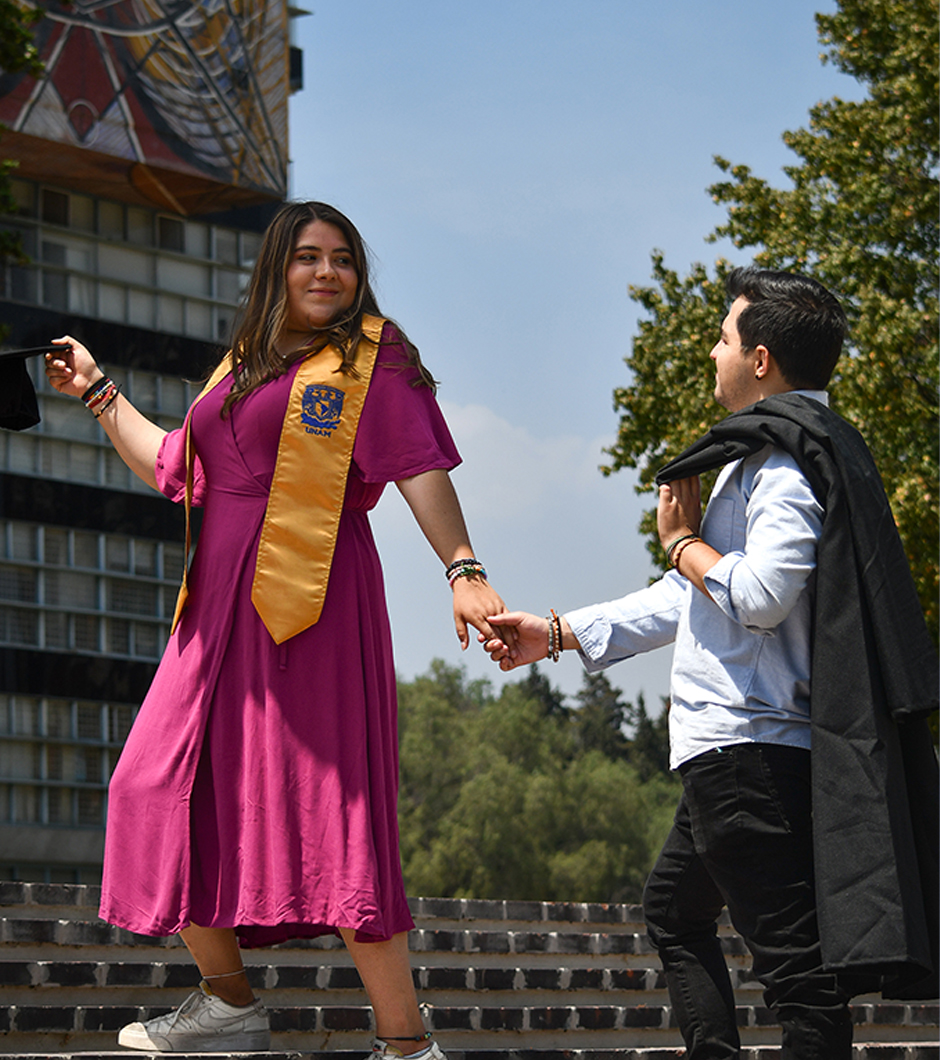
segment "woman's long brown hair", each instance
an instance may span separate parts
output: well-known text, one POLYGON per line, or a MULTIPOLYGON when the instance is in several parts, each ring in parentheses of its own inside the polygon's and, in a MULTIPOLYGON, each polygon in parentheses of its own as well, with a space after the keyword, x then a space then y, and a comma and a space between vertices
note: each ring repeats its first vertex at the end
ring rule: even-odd
MULTIPOLYGON (((338 210, 325 203, 311 201, 286 204, 278 213, 267 229, 233 333, 231 344, 234 374, 233 386, 223 405, 222 414, 226 415, 235 403, 265 383, 285 373, 292 363, 332 343, 342 354, 342 373, 355 375, 355 353, 362 335, 363 314, 382 316, 369 280, 368 252, 360 234, 350 220, 338 210), (286 358, 277 353, 276 344, 287 320, 288 310, 286 277, 300 231, 315 220, 327 223, 338 229, 351 250, 358 281, 356 296, 351 307, 326 327, 311 329, 309 342, 286 358)), ((409 362, 417 367, 421 383, 436 388, 435 381, 421 362, 418 351, 399 327, 409 362)))

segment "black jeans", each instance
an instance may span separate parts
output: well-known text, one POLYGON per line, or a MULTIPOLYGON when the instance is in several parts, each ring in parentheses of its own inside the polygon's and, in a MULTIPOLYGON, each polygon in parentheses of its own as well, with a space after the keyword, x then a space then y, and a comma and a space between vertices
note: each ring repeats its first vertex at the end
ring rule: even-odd
POLYGON ((781 1060, 850 1060, 852 1049, 852 1026, 847 1004, 851 995, 836 975, 822 970, 815 907, 813 865, 809 751, 767 744, 743 744, 705 753, 682 765, 683 793, 672 828, 646 886, 643 905, 649 933, 662 961, 673 1009, 686 1044, 688 1060, 724 1060, 740 1056, 732 987, 717 935, 717 918, 726 904, 733 924, 753 955, 753 972, 765 988, 764 999, 783 1027, 781 1060))

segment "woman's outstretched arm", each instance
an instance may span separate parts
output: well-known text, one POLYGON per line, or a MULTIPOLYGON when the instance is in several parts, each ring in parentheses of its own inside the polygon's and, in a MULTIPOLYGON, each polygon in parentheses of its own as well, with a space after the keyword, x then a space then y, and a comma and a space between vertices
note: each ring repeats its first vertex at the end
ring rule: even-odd
MULTIPOLYGON (((442 562, 447 566, 460 559, 474 557, 468 533, 455 490, 447 472, 439 468, 399 481, 397 485, 411 509, 423 533, 442 562)), ((485 578, 475 574, 456 578, 453 584, 455 626, 463 650, 469 645, 468 623, 488 638, 501 634, 487 621, 487 616, 506 611, 501 599, 485 578)))
MULTIPOLYGON (((119 395, 99 413, 99 421, 118 453, 130 469, 147 484, 156 489, 155 466, 157 455, 166 432, 137 410, 126 397, 119 395)), ((86 347, 69 335, 52 341, 62 347, 62 353, 46 354, 45 371, 50 383, 58 392, 81 398, 88 389, 105 377, 103 373, 86 347)))

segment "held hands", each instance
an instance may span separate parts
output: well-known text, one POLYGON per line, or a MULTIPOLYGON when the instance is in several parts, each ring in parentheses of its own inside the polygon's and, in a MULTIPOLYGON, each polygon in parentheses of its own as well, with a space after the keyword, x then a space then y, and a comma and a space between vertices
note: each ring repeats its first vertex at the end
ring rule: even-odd
POLYGON ((469 644, 468 624, 472 626, 478 631, 478 639, 482 643, 490 639, 498 639, 503 637, 514 643, 514 631, 503 632, 495 627, 487 617, 505 611, 505 603, 483 576, 458 577, 453 584, 453 602, 455 625, 462 650, 466 650, 469 644))
POLYGON ((45 355, 45 372, 50 385, 59 392, 71 396, 81 397, 91 385, 103 377, 103 373, 86 347, 71 336, 65 336, 61 338, 52 340, 53 344, 62 346, 62 352, 45 355))
POLYGON ((657 525, 660 541, 664 549, 680 538, 689 534, 698 535, 700 530, 702 516, 701 511, 701 487, 699 477, 695 476, 678 480, 660 486, 657 516, 657 525))
POLYGON ((488 619, 491 626, 498 630, 500 635, 486 636, 482 630, 477 639, 484 645, 484 649, 504 672, 536 662, 547 657, 549 640, 549 620, 529 613, 503 611, 499 613, 491 612, 488 619))

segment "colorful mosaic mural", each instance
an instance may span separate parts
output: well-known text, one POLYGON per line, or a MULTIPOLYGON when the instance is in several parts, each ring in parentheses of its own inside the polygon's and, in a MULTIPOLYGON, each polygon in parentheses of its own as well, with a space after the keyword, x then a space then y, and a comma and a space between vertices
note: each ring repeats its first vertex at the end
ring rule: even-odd
POLYGON ((288 14, 284 0, 203 0, 73 0, 71 4, 41 3, 45 16, 37 30, 37 43, 47 71, 40 81, 24 76, 0 76, 0 119, 10 131, 61 143, 142 165, 150 172, 174 171, 283 199, 287 190, 288 14))

